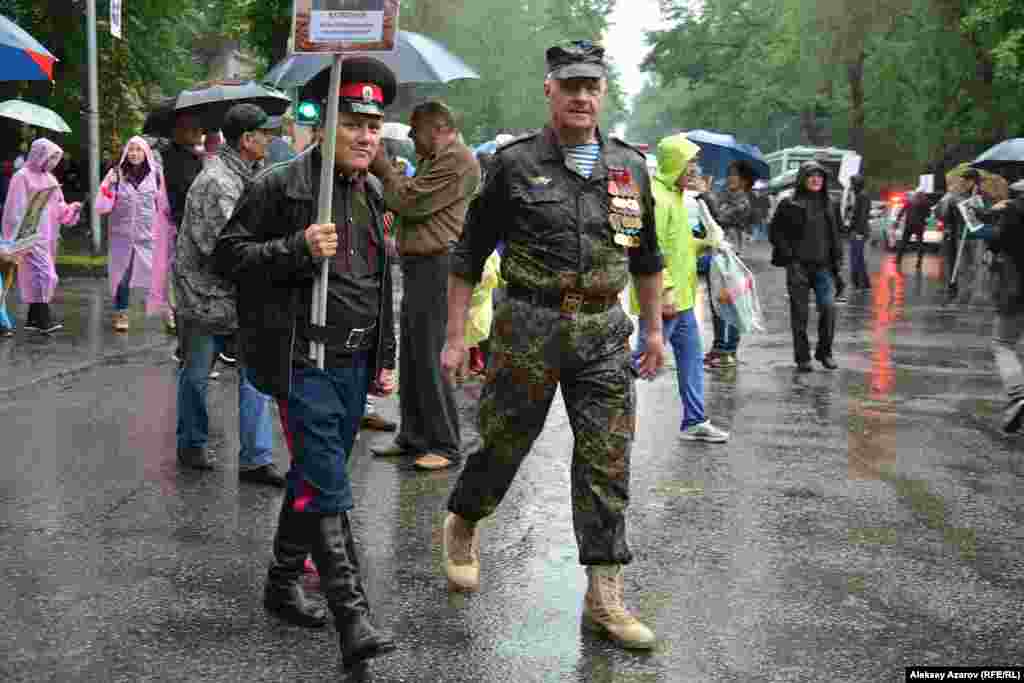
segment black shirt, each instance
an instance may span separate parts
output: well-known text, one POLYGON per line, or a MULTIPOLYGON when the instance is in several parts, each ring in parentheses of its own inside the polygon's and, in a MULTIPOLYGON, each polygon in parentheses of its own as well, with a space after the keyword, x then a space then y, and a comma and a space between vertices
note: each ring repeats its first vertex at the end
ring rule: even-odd
MULTIPOLYGON (((325 360, 329 366, 331 361, 373 348, 377 343, 378 331, 375 326, 379 311, 384 254, 381 237, 376 231, 362 181, 353 182, 343 177, 336 177, 332 210, 338 236, 338 250, 329 267, 326 331, 329 338, 326 344, 325 360), (371 331, 352 334, 352 330, 367 330, 372 327, 371 331)), ((308 358, 309 338, 305 331, 310 319, 308 306, 297 315, 299 348, 308 358)))

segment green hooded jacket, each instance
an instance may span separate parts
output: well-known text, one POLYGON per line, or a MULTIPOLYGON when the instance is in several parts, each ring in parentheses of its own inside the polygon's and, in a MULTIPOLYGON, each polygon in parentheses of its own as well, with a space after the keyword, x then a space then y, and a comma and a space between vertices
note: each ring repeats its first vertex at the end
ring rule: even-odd
MULTIPOLYGON (((699 147, 680 133, 663 139, 659 142, 657 150, 658 170, 652 181, 652 192, 655 202, 655 215, 657 239, 665 260, 665 268, 663 272, 663 301, 672 300, 681 313, 694 307, 698 281, 697 272, 697 255, 707 247, 706 241, 695 237, 690 227, 683 194, 676 186, 676 180, 686 171, 687 163, 699 153, 699 147)), ((630 288, 631 311, 635 316, 641 313, 635 281, 630 288)))

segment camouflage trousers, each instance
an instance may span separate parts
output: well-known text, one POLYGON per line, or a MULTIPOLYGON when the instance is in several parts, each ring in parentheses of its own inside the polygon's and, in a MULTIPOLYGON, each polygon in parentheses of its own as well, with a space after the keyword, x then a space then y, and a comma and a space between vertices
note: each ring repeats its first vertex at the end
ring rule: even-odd
POLYGON ((625 512, 629 498, 630 454, 635 431, 636 405, 634 378, 629 368, 629 338, 634 326, 619 305, 602 314, 580 314, 575 321, 562 319, 557 311, 535 306, 510 298, 500 306, 495 317, 490 340, 491 350, 479 413, 479 425, 484 447, 470 456, 449 500, 449 511, 475 522, 493 513, 508 490, 520 466, 542 430, 554 396, 560 385, 574 437, 571 481, 574 528, 581 565, 626 564, 632 560, 625 533, 625 512))

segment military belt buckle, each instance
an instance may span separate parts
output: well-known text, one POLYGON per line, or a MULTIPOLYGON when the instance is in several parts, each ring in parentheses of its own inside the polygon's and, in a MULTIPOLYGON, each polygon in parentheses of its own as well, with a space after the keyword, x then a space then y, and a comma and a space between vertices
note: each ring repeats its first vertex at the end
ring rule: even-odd
POLYGON ((574 291, 568 291, 563 294, 560 307, 561 317, 570 320, 575 320, 577 315, 582 307, 584 301, 584 297, 582 293, 574 291))

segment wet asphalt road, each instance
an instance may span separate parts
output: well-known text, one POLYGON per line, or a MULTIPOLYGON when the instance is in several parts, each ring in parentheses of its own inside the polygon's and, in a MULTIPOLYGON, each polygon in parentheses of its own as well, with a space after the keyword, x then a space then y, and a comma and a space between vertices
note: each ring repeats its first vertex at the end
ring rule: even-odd
MULTIPOLYGON (((372 603, 380 621, 395 630, 400 650, 349 676, 339 664, 335 630, 307 631, 265 615, 259 600, 281 493, 237 482, 237 398, 233 371, 211 384, 212 427, 222 469, 208 474, 178 471, 174 462, 174 366, 159 321, 138 319, 126 338, 108 331, 106 284, 82 279, 64 282, 58 302, 69 329, 53 339, 20 336, 0 342, 0 432, 5 466, 0 472, 0 643, 0 681, 280 681, 284 680, 673 682, 680 681, 903 681, 903 667, 913 664, 1024 664, 1024 495, 1020 440, 997 433, 1000 388, 988 344, 992 311, 970 288, 955 305, 944 303, 938 257, 928 256, 919 272, 909 257, 899 275, 891 258, 873 251, 875 290, 854 296, 841 313, 836 355, 839 372, 793 373, 783 278, 760 246, 748 258, 757 273, 769 330, 744 342, 739 369, 709 376, 708 415, 734 434, 728 446, 682 444, 677 439, 680 406, 672 372, 640 386, 640 431, 633 458, 630 540, 637 559, 626 573, 627 600, 661 638, 655 653, 625 653, 579 628, 585 577, 577 563, 568 497, 571 433, 559 403, 506 501, 482 530, 483 591, 474 596, 449 596, 440 573, 439 528, 455 473, 421 474, 399 459, 372 459, 365 447, 390 437, 363 432, 352 466, 357 504, 353 517, 372 603)), ((473 399, 479 384, 461 387, 467 442, 473 444, 473 399)), ((398 401, 389 398, 380 411, 395 417, 398 401)), ((278 463, 287 463, 278 429, 278 463)))

